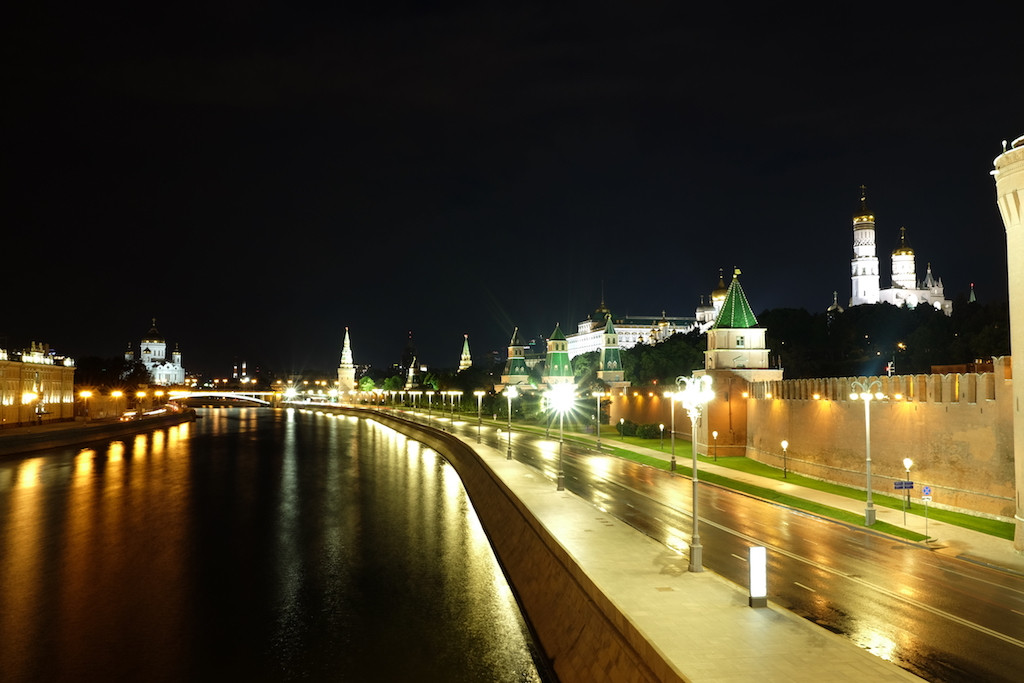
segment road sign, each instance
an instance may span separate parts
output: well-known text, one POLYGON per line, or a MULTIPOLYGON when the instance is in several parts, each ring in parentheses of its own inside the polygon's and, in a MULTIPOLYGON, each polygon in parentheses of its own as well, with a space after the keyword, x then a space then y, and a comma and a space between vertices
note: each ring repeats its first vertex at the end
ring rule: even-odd
POLYGON ((922 495, 925 496, 930 497, 932 492, 931 486, 923 486, 922 491, 922 495))
POLYGON ((931 502, 932 498, 930 495, 923 495, 921 498, 922 501, 928 503, 926 502, 931 502))
POLYGON ((912 481, 894 481, 894 488, 897 490, 913 489, 914 485, 912 481))

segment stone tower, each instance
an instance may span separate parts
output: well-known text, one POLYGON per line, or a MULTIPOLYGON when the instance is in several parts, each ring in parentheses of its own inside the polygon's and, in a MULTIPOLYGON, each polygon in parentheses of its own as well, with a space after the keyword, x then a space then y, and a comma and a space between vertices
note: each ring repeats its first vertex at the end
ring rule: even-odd
POLYGON ((613 324, 610 314, 606 314, 606 323, 603 333, 603 341, 600 356, 597 377, 611 387, 623 388, 629 384, 624 381, 624 371, 622 366, 618 335, 613 324))
POLYGON ((1024 135, 1014 140, 1009 149, 1003 144, 1004 151, 994 161, 995 170, 991 173, 995 178, 997 202, 1005 227, 1007 239, 1008 282, 1013 383, 1013 420, 1016 502, 1014 547, 1017 552, 1024 552, 1024 444, 1024 135))
POLYGON ((515 327, 508 348, 507 362, 501 377, 501 386, 529 384, 529 369, 525 360, 525 346, 521 341, 518 334, 518 327, 515 327))
POLYGON ((464 343, 459 364, 459 372, 469 369, 473 365, 468 342, 468 334, 464 334, 464 343))
POLYGON ((861 209, 853 215, 853 237, 854 255, 851 263, 852 269, 852 290, 850 306, 878 303, 880 287, 879 280, 879 266, 876 254, 875 231, 875 215, 866 205, 866 188, 861 185, 861 209))
POLYGON ((355 370, 350 343, 349 329, 346 327, 340 363, 338 369, 338 390, 340 395, 344 396, 350 391, 356 389, 355 376, 355 370))
POLYGON ((544 383, 549 387, 558 384, 571 384, 574 380, 574 374, 569 358, 567 341, 558 323, 547 343, 547 351, 544 375, 544 383))

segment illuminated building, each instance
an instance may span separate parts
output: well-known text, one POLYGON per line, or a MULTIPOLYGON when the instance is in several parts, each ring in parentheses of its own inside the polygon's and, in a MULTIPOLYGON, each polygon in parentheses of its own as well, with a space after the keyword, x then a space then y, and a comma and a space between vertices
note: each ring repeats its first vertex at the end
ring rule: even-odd
POLYGON ((70 418, 74 417, 74 363, 72 359, 56 355, 44 344, 32 342, 30 349, 22 352, 9 352, 0 348, 0 426, 7 426, 70 418))
POLYGON ((907 241, 905 228, 901 228, 899 242, 891 255, 891 287, 880 289, 879 261, 876 255, 875 213, 866 206, 866 190, 862 185, 861 207, 853 216, 854 254, 851 264, 852 293, 849 306, 883 303, 914 308, 919 304, 927 304, 948 315, 952 314, 952 302, 945 298, 941 279, 935 279, 928 263, 923 283, 917 281, 915 253, 907 241))
POLYGON ((337 372, 338 380, 337 390, 342 394, 346 394, 350 391, 357 389, 355 379, 355 370, 350 343, 349 328, 346 326, 340 362, 337 372))
POLYGON ((519 335, 519 328, 515 327, 509 343, 507 360, 501 378, 501 385, 495 389, 500 393, 507 385, 525 385, 529 383, 529 370, 525 357, 525 346, 521 341, 519 335))
POLYGON ((660 317, 650 316, 613 318, 603 299, 600 306, 585 320, 578 323, 577 332, 566 337, 569 358, 573 358, 584 353, 603 350, 604 346, 604 330, 606 321, 612 320, 620 349, 628 349, 638 344, 646 343, 653 344, 663 341, 677 333, 688 333, 696 327, 698 321, 693 317, 668 317, 663 310, 660 317))
MULTIPOLYGON (((169 386, 183 385, 185 381, 185 371, 182 365, 182 355, 176 344, 169 361, 166 356, 167 343, 155 326, 155 319, 153 319, 151 328, 142 339, 140 345, 140 355, 139 359, 150 375, 152 383, 156 385, 169 386)), ((125 354, 125 360, 131 362, 135 360, 134 353, 130 345, 125 354)))
POLYGON ((547 352, 543 380, 548 387, 559 384, 572 384, 574 380, 574 373, 569 357, 567 339, 556 322, 556 327, 547 343, 547 352))

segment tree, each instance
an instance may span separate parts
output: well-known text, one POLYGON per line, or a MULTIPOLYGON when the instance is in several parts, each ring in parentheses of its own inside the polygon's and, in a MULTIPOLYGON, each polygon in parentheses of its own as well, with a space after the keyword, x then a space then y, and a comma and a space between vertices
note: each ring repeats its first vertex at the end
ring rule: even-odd
POLYGON ((359 379, 359 390, 364 392, 368 392, 373 391, 376 387, 374 380, 370 377, 365 375, 359 379))

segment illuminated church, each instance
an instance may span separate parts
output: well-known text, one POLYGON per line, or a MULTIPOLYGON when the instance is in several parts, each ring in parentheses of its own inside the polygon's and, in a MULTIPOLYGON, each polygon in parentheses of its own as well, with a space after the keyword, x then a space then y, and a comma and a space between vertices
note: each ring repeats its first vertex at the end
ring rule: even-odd
POLYGON ((891 255, 891 287, 884 289, 880 288, 879 260, 876 255, 875 214, 867 207, 865 189, 862 185, 861 209, 853 215, 854 255, 851 263, 852 273, 852 293, 849 306, 865 304, 887 303, 914 308, 920 304, 932 306, 948 315, 952 314, 952 301, 945 298, 942 281, 934 276, 928 263, 923 281, 917 280, 915 253, 907 241, 905 228, 901 228, 899 242, 891 255))
MULTIPOLYGON (((164 386, 173 386, 185 384, 185 371, 182 365, 182 358, 181 353, 176 345, 169 361, 166 355, 167 343, 155 326, 155 318, 152 327, 142 339, 140 345, 140 354, 139 359, 150 375, 153 384, 164 386)), ((125 360, 131 362, 135 360, 134 352, 130 345, 125 354, 125 360)))

